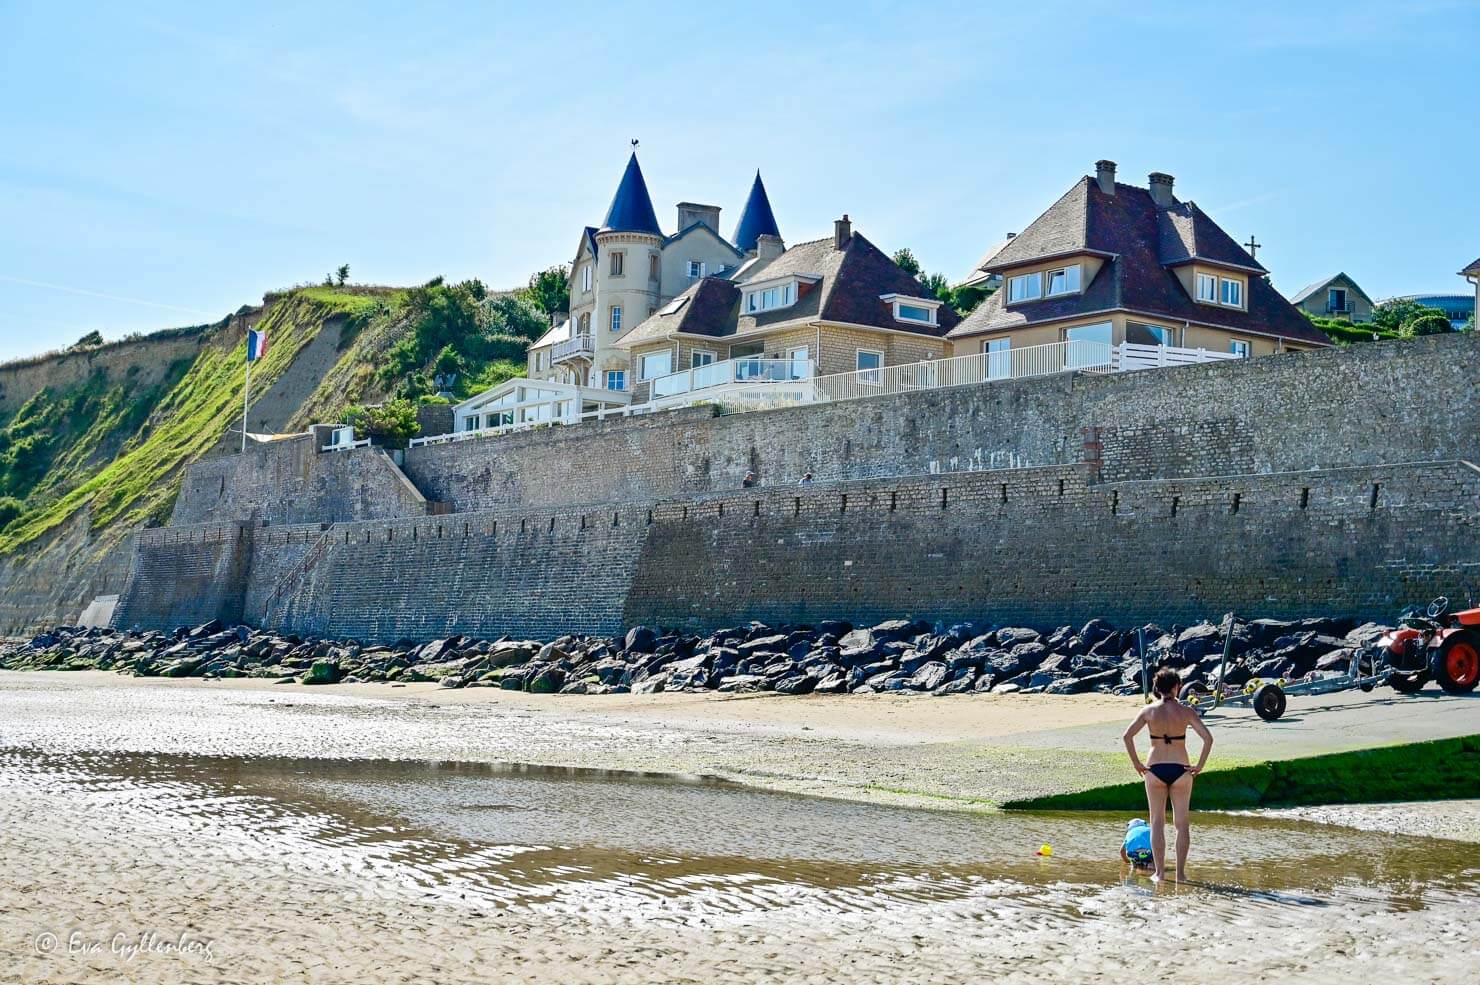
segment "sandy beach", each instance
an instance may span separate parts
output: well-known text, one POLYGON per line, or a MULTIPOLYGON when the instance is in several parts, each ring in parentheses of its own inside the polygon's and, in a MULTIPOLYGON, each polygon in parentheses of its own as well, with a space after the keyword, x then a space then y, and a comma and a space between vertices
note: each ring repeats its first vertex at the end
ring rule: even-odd
MULTIPOLYGON (((464 981, 673 982, 962 980, 985 975, 1012 982, 1143 980, 1149 959, 1137 942, 1154 931, 1163 943, 1152 965, 1192 983, 1277 976, 1301 980, 1458 980, 1480 955, 1470 920, 1478 873, 1468 839, 1480 841, 1480 805, 1469 803, 1291 812, 1201 820, 1193 885, 1162 893, 1122 873, 1112 854, 1123 817, 1022 817, 990 811, 990 798, 1078 748, 1066 768, 1124 771, 1113 751, 1086 753, 1086 743, 1115 742, 1133 703, 1106 697, 796 699, 673 694, 560 699, 495 691, 150 680, 86 674, 0 674, 0 796, 6 801, 0 898, 0 952, 21 982, 460 982, 464 981), (730 777, 745 786, 643 778, 644 772, 730 777), (503 763, 544 764, 573 771, 503 773, 503 763), (1279 948, 1249 948, 1250 925, 1280 940, 1279 948), (1056 845, 1051 861, 1031 857, 1039 840, 1056 845)), ((1229 719, 1228 747, 1254 749, 1268 734, 1229 719)))

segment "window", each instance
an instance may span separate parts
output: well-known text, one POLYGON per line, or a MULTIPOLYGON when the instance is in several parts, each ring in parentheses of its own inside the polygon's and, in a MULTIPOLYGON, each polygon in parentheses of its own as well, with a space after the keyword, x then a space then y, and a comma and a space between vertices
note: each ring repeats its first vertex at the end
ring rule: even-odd
POLYGON ((618 391, 625 390, 625 370, 609 370, 605 372, 605 388, 609 390, 614 390, 618 391))
POLYGON ((790 283, 751 292, 746 295, 746 313, 755 313, 782 307, 788 306, 793 302, 794 292, 794 285, 790 283))
POLYGON ((1234 355, 1240 358, 1249 358, 1251 354, 1249 342, 1235 339, 1230 341, 1230 346, 1229 351, 1234 355))
POLYGON ((1002 379, 1011 377, 1011 338, 1006 338, 986 340, 983 345, 983 350, 986 355, 987 373, 987 379, 1002 379))
POLYGON ((934 315, 933 309, 924 306, 901 303, 897 309, 897 318, 901 320, 922 322, 928 324, 933 323, 934 315))
POLYGON ((856 367, 860 371, 859 378, 861 382, 876 384, 880 383, 880 371, 883 361, 883 354, 879 351, 859 349, 856 356, 856 367))
POLYGON ((1243 285, 1241 281, 1227 278, 1220 278, 1221 298, 1221 303, 1226 306, 1237 307, 1243 307, 1242 294, 1243 285))
POLYGON ((471 416, 463 420, 463 431, 476 431, 479 427, 479 418, 476 416, 471 416))
POLYGON ((649 276, 651 280, 659 280, 661 272, 661 258, 659 253, 652 253, 650 256, 650 269, 649 276))
POLYGON ((624 272, 624 263, 625 253, 622 251, 613 251, 610 255, 610 272, 612 276, 622 276, 624 272))
POLYGON ((583 291, 588 292, 592 290, 592 264, 587 263, 582 265, 581 270, 581 283, 583 291))
POLYGON ((705 263, 700 260, 694 260, 692 259, 687 261, 687 269, 688 277, 692 279, 700 278, 705 275, 705 263))
POLYGON ((579 316, 578 323, 578 330, 579 334, 586 335, 590 335, 590 312, 584 312, 579 316))
POLYGON ((1008 279, 1008 302, 1013 303, 1038 299, 1042 296, 1042 273, 1035 272, 1030 274, 1018 275, 1008 279))
POLYGON ((622 325, 622 310, 621 306, 612 306, 610 309, 610 330, 613 332, 620 332, 622 325))
POLYGON ((677 313, 690 299, 685 295, 673 299, 660 310, 663 315, 671 315, 677 313))
POLYGON ((640 378, 644 380, 650 380, 657 377, 666 375, 672 372, 672 350, 662 350, 664 351, 645 354, 640 358, 640 378))
POLYGON ((1127 322, 1125 342, 1134 344, 1147 345, 1169 346, 1173 344, 1173 330, 1165 327, 1127 322))
POLYGON ((1196 300, 1201 302, 1216 303, 1218 299, 1217 288, 1217 278, 1211 275, 1198 273, 1196 277, 1196 300))
POLYGON ((1333 289, 1328 289, 1328 312, 1333 313, 1343 313, 1347 312, 1347 293, 1345 289, 1333 289))
POLYGON ((1080 290, 1081 278, 1081 266, 1076 264, 1067 267, 1055 269, 1046 272, 1047 282, 1046 296, 1053 296, 1076 293, 1080 290))
POLYGON ((716 358, 715 352, 708 350, 700 350, 696 349, 691 352, 691 368, 696 368, 709 365, 715 362, 716 358))
POLYGON ((1070 344, 1067 349, 1065 368, 1070 369, 1104 365, 1111 361, 1112 326, 1109 322, 1090 325, 1073 327, 1066 330, 1065 337, 1070 344))

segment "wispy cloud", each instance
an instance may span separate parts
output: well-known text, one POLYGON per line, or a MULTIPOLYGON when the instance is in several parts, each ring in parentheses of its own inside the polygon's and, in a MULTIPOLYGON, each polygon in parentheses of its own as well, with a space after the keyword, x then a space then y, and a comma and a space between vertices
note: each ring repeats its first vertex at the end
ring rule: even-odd
POLYGON ((174 311, 206 317, 217 317, 211 313, 170 304, 122 296, 80 288, 26 279, 0 274, 0 281, 26 286, 50 290, 82 296, 133 304, 174 311))

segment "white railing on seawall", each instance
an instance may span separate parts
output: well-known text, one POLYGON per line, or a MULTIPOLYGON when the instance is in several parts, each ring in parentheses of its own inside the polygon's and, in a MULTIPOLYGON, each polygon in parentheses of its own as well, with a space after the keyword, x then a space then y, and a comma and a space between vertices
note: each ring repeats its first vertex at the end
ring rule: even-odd
POLYGON ((1048 375, 1071 371, 1110 372, 1113 358, 1111 344, 1082 341, 1065 341, 996 352, 986 352, 909 364, 820 376, 815 381, 816 399, 833 401, 1048 375))
POLYGON ((1130 343, 1123 343, 1115 347, 1113 371, 1120 372, 1151 368, 1167 367, 1243 358, 1237 354, 1190 348, 1130 343))

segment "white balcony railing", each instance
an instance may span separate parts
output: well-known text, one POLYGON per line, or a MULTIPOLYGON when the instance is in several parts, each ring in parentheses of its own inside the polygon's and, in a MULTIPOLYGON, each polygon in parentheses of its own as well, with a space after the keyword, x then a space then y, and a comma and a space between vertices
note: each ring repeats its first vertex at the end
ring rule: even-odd
POLYGON ((552 348, 552 362, 559 362, 575 358, 590 358, 594 355, 595 345, 592 336, 588 334, 578 334, 566 340, 554 344, 552 348))
POLYGON ((736 384, 787 383, 808 380, 813 377, 814 367, 811 359, 739 358, 709 364, 651 379, 651 399, 667 398, 695 391, 736 384))
POLYGON ((1244 358, 1238 354, 1171 346, 1124 343, 1115 347, 1112 371, 1120 372, 1151 368, 1166 367, 1244 358))
POLYGON ((1107 343, 1068 341, 995 352, 974 354, 889 367, 822 376, 814 381, 818 400, 840 400, 1045 375, 1069 371, 1110 372, 1112 364, 1112 346, 1107 343))

